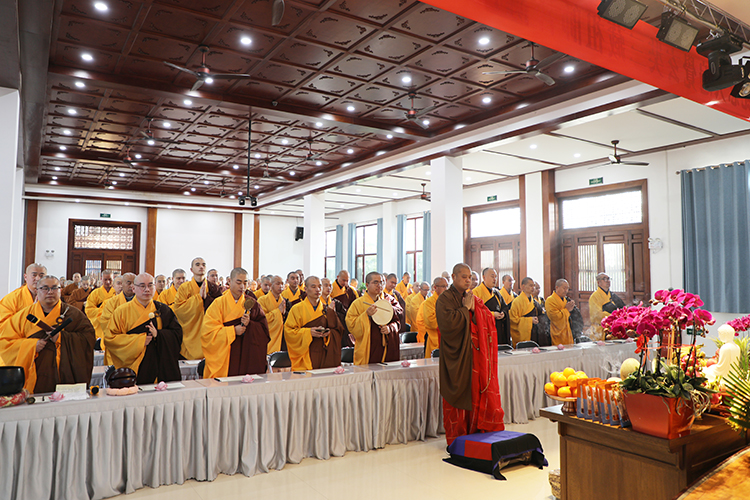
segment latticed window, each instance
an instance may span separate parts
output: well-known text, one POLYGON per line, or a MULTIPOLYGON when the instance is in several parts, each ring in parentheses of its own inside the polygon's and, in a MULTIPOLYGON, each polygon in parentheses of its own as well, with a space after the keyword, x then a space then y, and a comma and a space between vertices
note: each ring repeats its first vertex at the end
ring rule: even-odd
POLYGON ((518 235, 521 231, 521 213, 519 207, 508 208, 474 213, 469 216, 470 238, 491 237, 495 236, 518 235))
POLYGON ((630 224, 639 224, 643 222, 642 194, 640 189, 630 191, 569 199, 563 200, 561 205, 562 209, 562 229, 571 229, 630 224))
POLYGON ((134 240, 134 229, 131 227, 84 225, 74 225, 74 249, 91 249, 114 250, 133 250, 134 240))
POLYGON ((325 257, 324 268, 325 276, 332 281, 336 278, 336 230, 325 231, 325 257))
POLYGON ((413 283, 424 281, 423 272, 423 217, 407 218, 405 229, 404 248, 406 252, 406 262, 405 269, 411 274, 413 283))
POLYGON ((377 271, 377 224, 356 226, 356 242, 355 251, 356 259, 355 278, 359 281, 360 285, 365 284, 364 279, 369 272, 377 271))

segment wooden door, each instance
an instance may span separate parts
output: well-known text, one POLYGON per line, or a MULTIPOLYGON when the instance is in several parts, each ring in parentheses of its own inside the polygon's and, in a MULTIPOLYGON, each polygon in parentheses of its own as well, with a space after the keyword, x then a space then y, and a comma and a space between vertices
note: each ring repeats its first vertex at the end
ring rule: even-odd
POLYGON ((100 275, 103 270, 108 269, 120 274, 127 272, 139 273, 139 261, 138 257, 139 245, 140 223, 109 222, 77 220, 69 220, 68 256, 67 275, 71 276, 76 272, 87 275, 93 274, 100 275))
POLYGON ((470 239, 468 247, 471 254, 465 257, 467 261, 473 270, 481 274, 482 270, 488 267, 494 268, 498 273, 498 286, 500 286, 500 278, 506 274, 511 274, 516 281, 515 286, 517 292, 520 292, 520 236, 502 236, 500 237, 491 237, 470 239))

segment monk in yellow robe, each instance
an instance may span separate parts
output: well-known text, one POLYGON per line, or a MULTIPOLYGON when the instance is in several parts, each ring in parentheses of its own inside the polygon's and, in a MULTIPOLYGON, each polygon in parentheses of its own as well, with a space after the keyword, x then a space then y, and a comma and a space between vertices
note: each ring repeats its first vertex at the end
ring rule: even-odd
POLYGON ((95 339, 94 329, 85 314, 60 300, 61 290, 58 279, 50 276, 42 278, 35 283, 37 301, 17 312, 0 327, 0 365, 21 366, 25 372, 25 383, 24 388, 33 393, 54 392, 57 384, 89 383, 93 368, 93 351, 95 339), (55 332, 54 328, 61 326, 62 330, 55 332))
POLYGON ((546 313, 550 321, 550 335, 552 344, 555 345, 561 344, 566 345, 575 343, 573 337, 569 320, 571 312, 575 305, 574 301, 568 298, 569 284, 566 279, 558 279, 555 284, 555 291, 549 296, 545 302, 546 308, 546 313))
POLYGON ((78 288, 68 295, 67 300, 63 298, 63 301, 84 312, 86 301, 92 290, 91 287, 91 281, 89 277, 85 276, 80 280, 78 288))
POLYGON ((191 281, 183 283, 178 290, 173 307, 174 312, 182 328, 182 343, 181 354, 185 359, 194 360, 203 358, 201 339, 201 329, 205 311, 214 299, 222 296, 218 286, 212 284, 205 279, 206 265, 204 258, 198 257, 191 262, 191 271, 194 277, 191 281))
POLYGON ((160 275, 155 276, 155 286, 156 286, 153 299, 161 302, 164 302, 160 300, 160 296, 166 289, 166 276, 162 274, 158 274, 160 275))
POLYGON ((440 294, 448 288, 448 283, 444 278, 440 277, 434 279, 432 288, 433 294, 420 305, 417 316, 418 334, 418 340, 425 343, 425 358, 430 358, 431 354, 434 349, 439 349, 440 343, 440 333, 437 322, 436 309, 436 303, 440 294))
POLYGON ((395 298, 383 293, 383 282, 382 275, 376 272, 369 272, 365 279, 367 288, 365 294, 353 302, 349 308, 346 317, 346 324, 355 341, 354 352, 354 364, 359 365, 392 361, 398 361, 400 357, 400 339, 398 333, 400 327, 398 317, 401 308, 395 298), (393 314, 389 322, 384 325, 377 325, 371 317, 379 310, 375 302, 383 298, 389 301, 393 309, 393 314))
POLYGON ((287 301, 282 297, 282 293, 284 284, 283 279, 279 276, 273 276, 271 279, 271 287, 269 293, 257 299, 266 317, 270 335, 270 339, 267 345, 267 355, 281 350, 284 326, 284 322, 287 311, 287 301))
POLYGON ((510 335, 509 316, 510 303, 505 302, 501 293, 496 287, 498 279, 498 273, 492 268, 485 268, 482 273, 482 282, 472 289, 472 293, 480 299, 491 312, 495 320, 498 342, 500 344, 511 345, 510 335))
POLYGON ((82 281, 82 277, 80 273, 74 273, 72 279, 72 283, 65 286, 62 290, 61 299, 65 302, 70 304, 69 298, 71 294, 80 288, 80 282, 82 281))
MULTIPOLYGON (((612 295, 610 290, 611 280, 607 274, 603 273, 599 273, 596 277, 597 285, 597 290, 593 292, 589 298, 589 309, 590 321, 595 333, 595 337, 591 340, 603 340, 604 334, 601 324, 602 320, 612 313, 603 308, 612 302, 612 295)), ((610 309, 614 310, 614 306, 610 309)))
POLYGON ((399 316, 400 330, 401 333, 409 331, 407 328, 406 315, 406 308, 405 295, 403 295, 396 289, 398 280, 396 274, 390 273, 385 278, 385 284, 384 293, 395 297, 401 307, 402 311, 401 315, 399 316))
POLYGON ((430 289, 430 285, 423 281, 419 286, 415 285, 418 291, 412 294, 406 298, 406 321, 410 326, 412 331, 417 331, 416 319, 419 307, 426 299, 430 289))
POLYGON ((414 293, 413 287, 410 283, 410 275, 407 271, 403 275, 402 280, 398 282, 395 288, 405 299, 409 296, 414 293))
POLYGON ((24 276, 25 284, 6 295, 0 302, 0 327, 13 315, 17 312, 33 304, 37 294, 36 285, 45 276, 47 271, 45 267, 40 264, 32 263, 26 269, 24 276))
POLYGON ((172 280, 171 285, 167 287, 164 291, 160 293, 158 301, 163 303, 173 308, 177 293, 180 287, 186 281, 185 270, 177 268, 172 273, 172 280))
POLYGON ((297 273, 298 277, 299 288, 304 292, 305 292, 305 277, 303 271, 299 269, 295 271, 297 273))
POLYGON ((320 299, 325 306, 328 307, 331 301, 331 294, 333 286, 331 280, 325 277, 320 280, 321 282, 321 294, 320 299))
POLYGON ((91 323, 95 327, 96 338, 101 338, 103 334, 100 325, 100 318, 102 311, 101 307, 104 302, 116 294, 115 290, 112 288, 113 280, 113 274, 111 270, 106 270, 102 272, 101 278, 102 286, 94 289, 89 295, 86 301, 85 312, 91 323))
POLYGON ((321 368, 331 368, 341 365, 341 341, 343 330, 335 311, 324 304, 320 298, 322 290, 321 280, 314 276, 309 276, 305 282, 306 299, 295 305, 290 309, 284 328, 284 333, 293 371, 302 371, 321 368))
POLYGON ((271 282, 272 276, 265 276, 261 278, 259 287, 254 293, 257 299, 265 295, 270 291, 271 287, 271 282))
POLYGON ((287 286, 283 291, 281 295, 287 302, 287 310, 297 303, 305 299, 305 293, 300 286, 300 279, 297 271, 288 273, 287 280, 287 286))
POLYGON ((182 341, 182 330, 172 310, 164 304, 152 300, 155 286, 153 277, 147 273, 141 273, 134 280, 135 298, 116 309, 108 325, 108 331, 104 339, 115 368, 127 367, 136 371, 136 384, 150 384, 163 381, 168 382, 181 380, 179 361, 179 354, 182 341))
POLYGON ((99 326, 102 333, 102 337, 101 348, 105 351, 104 364, 108 365, 112 364, 112 360, 107 349, 105 338, 107 337, 109 324, 115 310, 122 305, 130 301, 135 297, 134 284, 136 276, 134 273, 126 273, 115 278, 113 287, 117 293, 116 295, 106 300, 101 307, 101 314, 99 320, 99 326))
POLYGON ((518 342, 530 340, 533 326, 538 324, 538 317, 535 315, 537 311, 533 300, 531 297, 535 280, 529 277, 522 279, 521 286, 522 293, 515 298, 512 303, 509 311, 510 325, 510 330, 513 348, 515 348, 518 342))
POLYGON ((202 348, 206 361, 203 378, 207 379, 221 377, 263 373, 267 371, 267 347, 270 340, 269 329, 264 312, 255 297, 248 288, 248 275, 245 269, 239 267, 232 270, 229 277, 229 289, 212 303, 206 311, 201 331, 202 348))
POLYGON ((502 297, 506 304, 510 305, 513 301, 517 295, 512 289, 513 288, 514 280, 513 276, 506 274, 501 279, 502 286, 500 289, 500 293, 502 297))
POLYGON ((340 322, 344 328, 344 334, 342 340, 342 347, 354 347, 354 339, 348 329, 346 322, 346 315, 350 306, 359 296, 358 292, 350 284, 350 276, 347 270, 341 270, 332 284, 331 299, 336 299, 332 304, 338 314, 340 322))

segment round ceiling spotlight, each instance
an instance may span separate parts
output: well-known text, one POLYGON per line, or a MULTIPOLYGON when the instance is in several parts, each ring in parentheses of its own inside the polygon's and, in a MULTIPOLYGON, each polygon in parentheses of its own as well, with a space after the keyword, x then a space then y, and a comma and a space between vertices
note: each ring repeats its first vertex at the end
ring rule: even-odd
POLYGON ((252 186, 255 188, 253 189, 257 189, 255 190, 259 189, 259 187, 261 186, 257 185, 252 186))
POLYGON ((350 112, 354 112, 355 111, 355 107, 352 105, 348 105, 346 109, 350 112))
POLYGON ((393 137, 393 135, 391 134, 387 134, 386 137, 388 139, 392 139, 393 137))
POLYGON ((247 46, 251 45, 252 41, 252 39, 251 38, 247 36, 243 36, 240 40, 243 45, 247 46))
POLYGON ((204 82, 208 84, 212 84, 214 82, 213 78, 209 77, 205 79, 204 82))
POLYGON ((237 165, 233 165, 233 169, 237 170, 238 168, 239 170, 239 166, 237 165))
POLYGON ((406 84, 410 84, 412 82, 412 78, 410 75, 406 75, 402 77, 402 83, 406 84))
POLYGON ((483 37, 479 39, 478 43, 481 45, 485 45, 489 44, 490 41, 489 38, 485 37, 483 37))
POLYGON ((315 126, 319 128, 323 126, 323 123, 321 122, 316 122, 315 126))
POLYGON ((164 127, 167 128, 171 128, 171 126, 172 126, 170 122, 166 121, 164 121, 163 124, 164 127))
POLYGON ((71 108, 69 108, 67 112, 69 112, 67 113, 74 116, 77 115, 77 111, 75 109, 71 108))
POLYGON ((67 136, 69 136, 73 133, 70 130, 66 129, 64 131, 63 129, 63 134, 67 136))
POLYGON ((486 96, 482 98, 482 103, 487 104, 491 103, 492 102, 492 98, 490 96, 486 96))
POLYGON ((315 164, 317 166, 322 166, 322 162, 320 161, 316 161, 315 164))
POLYGON ((85 84, 84 83, 80 81, 76 81, 75 84, 76 87, 79 88, 85 88, 85 84))
POLYGON ((564 72, 569 74, 574 72, 575 71, 575 67, 573 65, 569 65, 564 68, 564 72))
POLYGON ((59 146, 59 149, 62 151, 64 151, 68 148, 65 146, 61 146, 63 145, 59 146))
POLYGON ((430 122, 428 119, 424 119, 423 121, 422 119, 422 124, 425 126, 429 126, 430 122))
POLYGON ((148 139, 147 142, 148 145, 153 146, 155 145, 155 141, 152 139, 148 139))
POLYGON ((119 177, 125 177, 126 174, 124 172, 120 172, 119 175, 119 177))
POLYGON ((347 148, 347 153, 349 154, 353 154, 354 152, 355 151, 351 148, 349 148, 348 150, 347 148))
POLYGON ((188 99, 186 99, 182 102, 187 106, 191 106, 193 104, 192 100, 188 99))
POLYGON ((289 174, 291 176, 295 176, 296 174, 296 172, 294 171, 290 171, 289 174))
POLYGON ((85 61, 89 62, 93 61, 93 57, 92 55, 87 53, 83 53, 81 56, 81 58, 85 61))
POLYGON ((193 186, 191 189, 192 192, 195 192, 196 190, 195 186, 194 188, 193 186))
POLYGON ((135 157, 137 159, 141 159, 142 157, 142 155, 140 154, 136 154, 135 157))
POLYGON ((95 9, 101 12, 105 12, 108 11, 108 6, 105 2, 99 1, 98 1, 94 3, 94 5, 95 9))

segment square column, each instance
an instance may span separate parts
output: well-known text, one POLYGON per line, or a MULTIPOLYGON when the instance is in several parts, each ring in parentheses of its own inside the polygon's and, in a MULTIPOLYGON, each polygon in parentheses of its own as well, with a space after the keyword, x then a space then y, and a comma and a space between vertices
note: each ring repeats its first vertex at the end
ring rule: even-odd
POLYGON ((303 271, 306 276, 314 275, 320 278, 324 277, 325 241, 325 193, 319 194, 312 194, 304 196, 304 246, 303 271))
POLYGON ((395 257, 396 251, 396 245, 395 230, 396 223, 394 211, 394 202, 389 201, 382 204, 383 233, 382 236, 383 242, 382 269, 379 270, 384 273, 392 273, 396 272, 396 261, 395 257))
MULTIPOLYGON (((525 175, 525 190, 526 268, 527 275, 539 283, 543 294, 545 289, 545 264, 544 245, 545 233, 543 217, 543 211, 546 207, 543 202, 542 191, 542 172, 538 172, 525 175)), ((519 281, 525 276, 515 278, 519 281)))
POLYGON ((0 153, 0 212, 4 214, 0 221, 0 232, 3 236, 0 242, 0 297, 21 285, 23 270, 22 244, 23 240, 24 212, 22 199, 24 180, 24 172, 22 168, 17 168, 18 137, 20 114, 20 93, 16 90, 0 88, 0 153))
POLYGON ((451 272, 454 265, 464 261, 463 194, 463 180, 461 158, 441 157, 430 162, 431 172, 430 194, 431 198, 431 276, 425 276, 425 280, 431 282, 434 277, 439 276, 444 271, 451 272))

